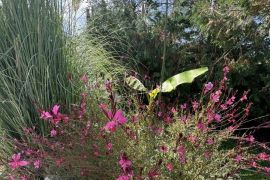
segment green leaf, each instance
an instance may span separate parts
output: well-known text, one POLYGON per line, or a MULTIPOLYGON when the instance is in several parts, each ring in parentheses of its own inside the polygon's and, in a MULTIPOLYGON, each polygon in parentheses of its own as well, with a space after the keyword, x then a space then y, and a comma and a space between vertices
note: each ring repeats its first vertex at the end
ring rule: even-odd
POLYGON ((148 91, 145 87, 140 81, 141 80, 139 80, 133 76, 128 76, 130 77, 125 78, 125 81, 128 85, 129 86, 133 89, 136 90, 145 92, 148 91))
POLYGON ((197 77, 203 74, 208 71, 208 69, 207 67, 203 67, 201 68, 195 69, 183 72, 173 76, 162 83, 161 92, 170 92, 174 90, 178 85, 185 83, 190 83, 197 77))

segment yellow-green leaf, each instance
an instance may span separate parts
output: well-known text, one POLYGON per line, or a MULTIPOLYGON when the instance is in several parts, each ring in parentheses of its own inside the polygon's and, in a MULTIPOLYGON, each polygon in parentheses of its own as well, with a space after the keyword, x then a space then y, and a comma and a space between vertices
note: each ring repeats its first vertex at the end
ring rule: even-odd
POLYGON ((203 74, 208 71, 208 69, 207 67, 203 67, 201 68, 195 69, 183 72, 173 76, 162 83, 161 90, 161 92, 170 92, 174 90, 178 85, 185 83, 190 83, 197 77, 203 74))
POLYGON ((129 86, 133 89, 136 90, 145 92, 148 91, 145 87, 140 81, 141 80, 139 80, 133 76, 128 76, 130 77, 125 78, 125 81, 128 85, 129 86))

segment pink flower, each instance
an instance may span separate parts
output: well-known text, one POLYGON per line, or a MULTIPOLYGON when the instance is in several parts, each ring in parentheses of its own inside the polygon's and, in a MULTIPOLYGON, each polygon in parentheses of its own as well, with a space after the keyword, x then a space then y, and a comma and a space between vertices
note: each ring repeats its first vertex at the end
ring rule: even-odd
POLYGON ((27 180, 27 178, 24 174, 22 177, 21 175, 21 180, 27 180))
POLYGON ((208 110, 207 114, 208 122, 209 123, 210 123, 214 120, 215 116, 215 114, 212 110, 208 110))
POLYGON ((230 126, 227 128, 229 132, 231 132, 235 131, 236 127, 232 126, 230 126))
POLYGON ((33 152, 33 150, 29 149, 28 149, 25 151, 26 155, 30 156, 33 152))
POLYGON ((62 120, 63 116, 61 113, 59 113, 52 119, 51 123, 53 124, 57 124, 62 120))
POLYGON ((241 155, 237 155, 234 159, 237 163, 240 163, 242 160, 242 156, 241 155))
POLYGON ((164 145, 163 144, 160 148, 160 151, 163 153, 167 153, 168 151, 168 147, 164 145))
POLYGON ((235 100, 235 96, 232 96, 226 103, 226 105, 232 105, 233 104, 235 100))
POLYGON ((213 84, 210 82, 208 82, 208 83, 204 85, 204 93, 206 93, 212 89, 213 88, 213 84))
POLYGON ((125 175, 121 175, 116 179, 119 180, 130 180, 130 177, 125 175))
POLYGON ((155 170, 150 170, 148 173, 149 178, 152 179, 157 176, 158 176, 158 174, 157 170, 153 169, 155 170))
POLYGON ((216 103, 219 102, 221 94, 222 94, 221 90, 220 90, 216 91, 216 92, 211 94, 211 100, 216 103))
POLYGON ((254 136, 250 135, 245 139, 248 141, 252 143, 256 140, 255 139, 254 136))
POLYGON ((127 120, 123 115, 121 110, 118 110, 115 114, 113 119, 121 125, 125 124, 127 121, 127 120))
POLYGON ((10 175, 9 176, 9 180, 15 180, 14 176, 10 175))
POLYGON ((225 73, 228 73, 230 70, 231 69, 227 66, 226 65, 223 69, 224 74, 225 73))
POLYGON ((256 168, 257 167, 257 163, 254 161, 253 160, 250 164, 250 166, 256 168))
POLYGON ((210 159, 211 157, 211 153, 209 151, 205 151, 207 152, 204 152, 204 156, 206 159, 210 159))
POLYGON ((106 145, 106 149, 110 151, 110 149, 111 151, 113 146, 112 143, 109 143, 107 144, 106 145))
POLYGON ((172 163, 168 163, 166 166, 167 170, 169 171, 173 171, 173 164, 172 163))
POLYGON ((17 169, 19 167, 26 166, 30 163, 26 162, 28 161, 20 160, 21 158, 21 154, 19 153, 17 154, 13 154, 12 156, 12 160, 9 164, 13 170, 17 169))
POLYGON ((43 111, 42 110, 40 118, 46 120, 47 120, 53 117, 49 112, 43 111))
POLYGON ((168 124, 173 122, 172 118, 169 116, 167 116, 164 121, 165 124, 168 124))
POLYGON ((192 106, 194 110, 195 112, 199 106, 199 103, 197 101, 193 101, 192 104, 192 106))
POLYGON ((181 104, 180 107, 182 109, 186 109, 187 108, 187 104, 185 103, 183 104, 181 104))
POLYGON ((41 166, 41 161, 40 160, 36 160, 34 163, 34 165, 35 169, 39 169, 41 166))
POLYGON ((60 107, 59 105, 54 105, 52 109, 53 114, 56 115, 57 115, 60 107))
POLYGON ((220 106, 222 110, 226 110, 227 109, 227 105, 225 104, 221 104, 220 106))
POLYGON ((222 121, 221 120, 221 115, 217 114, 215 114, 214 119, 218 122, 222 121))
POLYGON ((57 131, 54 129, 53 128, 50 132, 51 137, 55 137, 57 135, 57 131))
POLYGON ((270 167, 264 167, 264 170, 268 173, 270 173, 270 167))
POLYGON ((213 138, 208 138, 206 142, 207 145, 211 145, 215 143, 214 142, 213 138))
POLYGON ((187 140, 194 144, 196 143, 197 139, 197 137, 192 135, 189 135, 187 139, 189 139, 187 140))
POLYGON ((248 92, 246 90, 243 94, 243 95, 240 99, 241 102, 247 100, 247 96, 248 92))
POLYGON ((264 152, 258 154, 258 158, 261 160, 267 160, 269 156, 264 152))
POLYGON ((197 127, 202 133, 205 129, 205 126, 203 122, 200 121, 197 125, 197 127))
POLYGON ((186 154, 186 150, 184 146, 185 145, 180 145, 177 149, 177 154, 178 152, 179 159, 181 163, 186 163, 186 159, 185 154, 186 154))
POLYGON ((160 135, 163 131, 163 128, 155 127, 154 126, 153 130, 156 135, 160 135))
POLYGON ((117 123, 114 121, 111 121, 107 122, 107 123, 103 128, 107 131, 111 132, 115 132, 116 131, 117 123))
POLYGON ((127 158, 125 154, 121 154, 120 156, 120 160, 118 162, 122 169, 125 173, 128 172, 131 167, 131 161, 127 158))
POLYGON ((173 107, 171 110, 171 111, 173 114, 177 112, 175 108, 173 107))

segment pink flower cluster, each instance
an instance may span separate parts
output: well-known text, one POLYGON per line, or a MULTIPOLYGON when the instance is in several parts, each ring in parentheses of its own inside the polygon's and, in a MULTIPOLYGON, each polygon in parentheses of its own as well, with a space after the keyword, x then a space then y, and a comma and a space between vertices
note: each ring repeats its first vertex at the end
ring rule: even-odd
POLYGON ((100 107, 103 112, 110 121, 108 122, 107 123, 102 129, 103 129, 109 132, 115 132, 117 127, 125 124, 126 122, 127 124, 127 118, 124 117, 123 114, 122 110, 118 110, 114 113, 110 110, 108 110, 106 105, 102 104, 101 103, 100 107))

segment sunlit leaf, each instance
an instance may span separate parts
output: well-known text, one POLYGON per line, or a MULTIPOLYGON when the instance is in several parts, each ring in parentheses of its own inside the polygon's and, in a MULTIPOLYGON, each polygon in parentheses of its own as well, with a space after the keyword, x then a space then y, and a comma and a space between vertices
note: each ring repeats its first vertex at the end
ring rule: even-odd
POLYGON ((178 85, 185 83, 190 83, 197 77, 203 74, 208 71, 208 69, 207 67, 203 67, 201 68, 195 69, 183 72, 173 76, 162 83, 161 90, 161 92, 170 92, 174 90, 178 85))
POLYGON ((125 78, 125 81, 128 85, 129 86, 133 89, 136 90, 146 92, 147 90, 144 85, 139 81, 141 80, 139 80, 133 76, 128 76, 130 77, 125 78))

